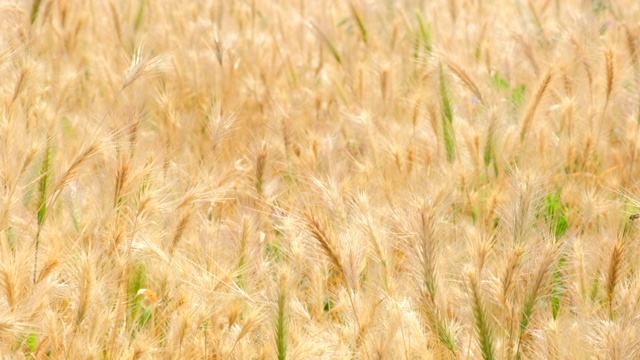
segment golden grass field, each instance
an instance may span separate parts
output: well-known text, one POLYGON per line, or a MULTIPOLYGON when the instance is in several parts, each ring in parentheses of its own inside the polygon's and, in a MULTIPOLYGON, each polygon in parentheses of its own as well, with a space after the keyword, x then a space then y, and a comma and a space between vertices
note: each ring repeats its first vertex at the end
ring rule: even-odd
POLYGON ((639 157, 640 101, 640 3, 636 1, 413 0, 397 1, 334 0, 330 1, 0 0, 0 309, 0 355, 10 359, 640 359, 640 218, 639 157))

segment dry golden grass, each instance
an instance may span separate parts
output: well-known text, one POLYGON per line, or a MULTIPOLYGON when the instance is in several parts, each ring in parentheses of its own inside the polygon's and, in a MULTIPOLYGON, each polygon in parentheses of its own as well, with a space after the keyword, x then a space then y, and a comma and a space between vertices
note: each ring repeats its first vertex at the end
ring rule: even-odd
POLYGON ((635 1, 266 1, 106 1, 0 0, 0 265, 0 353, 2 358, 75 359, 632 359, 640 358, 640 243, 636 213, 640 213, 638 146, 640 134, 640 4, 635 1))

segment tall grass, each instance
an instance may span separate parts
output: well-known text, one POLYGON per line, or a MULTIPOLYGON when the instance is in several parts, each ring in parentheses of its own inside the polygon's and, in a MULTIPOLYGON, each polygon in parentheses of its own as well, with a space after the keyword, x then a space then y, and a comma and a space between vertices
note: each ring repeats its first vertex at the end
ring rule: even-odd
POLYGON ((147 1, 0 1, 0 257, 0 358, 205 359, 544 359, 637 358, 640 285, 638 222, 640 168, 634 164, 638 158, 640 8, 632 1, 607 2, 403 1, 147 1))

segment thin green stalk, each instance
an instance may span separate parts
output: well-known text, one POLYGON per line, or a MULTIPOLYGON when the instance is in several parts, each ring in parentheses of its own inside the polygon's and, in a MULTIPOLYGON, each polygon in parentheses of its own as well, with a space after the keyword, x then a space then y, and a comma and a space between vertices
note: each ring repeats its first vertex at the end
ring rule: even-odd
POLYGON ((37 230, 35 242, 34 259, 33 281, 35 285, 37 277, 37 272, 38 256, 41 230, 47 214, 47 201, 48 191, 51 181, 51 158, 52 150, 50 142, 49 142, 46 148, 40 172, 40 179, 38 187, 39 195, 38 201, 37 220, 38 229, 37 230))
POLYGON ((284 274, 283 274, 280 284, 278 292, 277 308, 276 327, 275 332, 276 338, 277 356, 278 360, 285 360, 287 356, 288 344, 288 326, 287 303, 287 286, 284 274))
POLYGON ((496 359, 495 355, 491 325, 489 321, 487 312, 481 297, 477 274, 473 273, 469 275, 471 289, 473 314, 474 314, 476 329, 478 333, 478 340, 482 355, 483 360, 492 360, 496 359))
POLYGON ((30 20, 32 25, 36 22, 35 21, 37 18, 40 11, 41 3, 42 5, 42 0, 35 0, 33 3, 30 16, 30 20))
POLYGON ((446 153, 448 162, 450 163, 454 161, 456 156, 456 144, 455 135, 453 127, 454 114, 453 113, 453 107, 442 64, 440 64, 439 71, 439 80, 441 100, 441 107, 443 126, 443 131, 446 153))
POLYGON ((432 52, 432 40, 431 31, 429 25, 425 20, 421 13, 417 12, 416 16, 418 24, 418 32, 417 37, 415 41, 414 48, 414 58, 418 58, 423 54, 429 56, 432 52))
POLYGON ((356 7, 353 3, 354 2, 350 2, 350 7, 352 14, 356 21, 356 23, 361 34, 363 42, 366 44, 368 40, 368 31, 365 25, 362 17, 360 13, 356 7))

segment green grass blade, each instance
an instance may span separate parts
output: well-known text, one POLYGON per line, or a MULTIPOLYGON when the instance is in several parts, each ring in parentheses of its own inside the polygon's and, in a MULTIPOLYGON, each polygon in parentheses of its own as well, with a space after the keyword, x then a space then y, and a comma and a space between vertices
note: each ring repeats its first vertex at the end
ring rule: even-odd
POLYGON ((476 331, 478 336, 477 340, 481 350, 483 360, 492 360, 496 359, 493 341, 492 326, 490 322, 484 302, 482 298, 478 275, 474 273, 469 273, 469 283, 471 299, 471 303, 475 322, 476 331))
POLYGON ((562 274, 562 270, 566 264, 567 260, 565 255, 563 255, 558 262, 558 264, 553 274, 552 281, 551 298, 552 314, 554 319, 557 319, 560 309, 561 301, 565 286, 564 281, 562 274))
POLYGON ((363 42, 366 43, 368 42, 368 31, 365 25, 362 17, 360 13, 353 3, 352 1, 350 4, 351 11, 362 37, 363 42))
POLYGON ((277 312, 275 328, 277 355, 278 360, 285 360, 287 356, 288 346, 288 326, 287 303, 288 284, 285 275, 281 275, 279 283, 277 306, 277 312))
POLYGON ((37 18, 40 11, 41 3, 42 5, 42 0, 35 0, 33 3, 30 16, 30 20, 32 25, 34 24, 37 18))
POLYGON ((414 58, 418 58, 424 55, 430 55, 432 52, 432 39, 431 30, 428 24, 425 20, 421 13, 416 13, 416 17, 418 24, 418 31, 414 45, 414 58))
POLYGON ((35 284, 37 277, 38 256, 40 240, 40 232, 46 218, 47 212, 47 200, 49 187, 51 180, 51 166, 52 150, 51 143, 48 142, 45 152, 40 171, 40 179, 38 186, 39 196, 37 206, 37 219, 38 229, 36 234, 34 254, 33 283, 35 284))
POLYGON ((441 107, 443 126, 443 131, 446 153, 448 162, 450 163, 454 161, 456 156, 456 144, 455 135, 453 127, 454 116, 453 107, 451 100, 448 86, 442 64, 440 64, 439 73, 439 78, 441 102, 441 107))
POLYGON ((42 226, 46 216, 47 212, 47 200, 48 192, 51 181, 51 157, 52 151, 50 143, 46 148, 40 172, 40 179, 38 187, 39 196, 38 201, 38 207, 37 216, 38 226, 42 226))
POLYGON ((147 6, 147 1, 149 0, 141 0, 140 3, 136 17, 134 27, 135 31, 137 31, 141 28, 146 10, 147 6))

